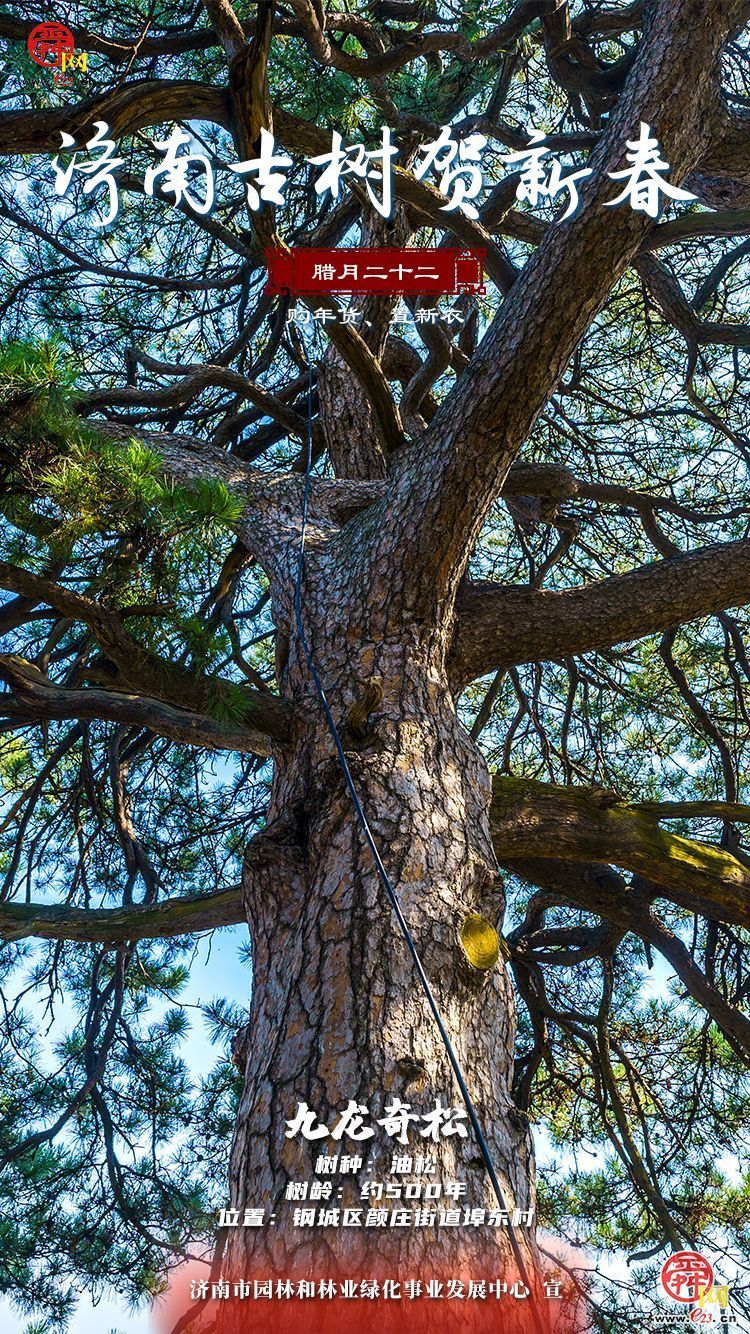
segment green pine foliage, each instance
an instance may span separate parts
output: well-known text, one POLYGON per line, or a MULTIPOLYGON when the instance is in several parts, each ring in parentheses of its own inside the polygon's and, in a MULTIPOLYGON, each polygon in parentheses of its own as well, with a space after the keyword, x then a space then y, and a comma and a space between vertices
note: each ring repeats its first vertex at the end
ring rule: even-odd
POLYGON ((190 485, 179 485, 166 476, 158 452, 140 439, 113 440, 82 420, 75 410, 76 399, 73 367, 59 342, 34 343, 13 341, 0 345, 0 406, 5 426, 0 428, 0 447, 6 458, 6 493, 1 501, 6 518, 20 525, 29 512, 29 502, 24 493, 33 467, 33 495, 43 497, 38 523, 47 525, 48 540, 60 550, 71 549, 77 540, 90 533, 127 534, 137 529, 175 537, 196 533, 205 539, 213 529, 235 529, 242 515, 242 497, 232 494, 220 478, 202 477, 190 485))

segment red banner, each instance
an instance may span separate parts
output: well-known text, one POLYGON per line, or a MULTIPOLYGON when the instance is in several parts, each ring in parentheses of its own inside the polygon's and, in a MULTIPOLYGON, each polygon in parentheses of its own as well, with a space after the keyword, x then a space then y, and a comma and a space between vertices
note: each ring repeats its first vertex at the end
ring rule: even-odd
POLYGON ((288 250, 267 250, 268 274, 266 293, 278 295, 371 294, 436 295, 467 293, 484 294, 483 269, 485 250, 438 248, 378 249, 374 248, 327 249, 293 248, 288 250))

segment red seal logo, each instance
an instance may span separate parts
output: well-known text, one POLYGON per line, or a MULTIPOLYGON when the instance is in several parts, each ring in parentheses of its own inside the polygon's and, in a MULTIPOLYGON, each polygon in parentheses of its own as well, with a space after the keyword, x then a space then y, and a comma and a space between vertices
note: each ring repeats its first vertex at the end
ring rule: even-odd
POLYGON ((661 1271, 661 1286, 666 1295, 674 1301, 685 1303, 697 1302, 702 1294, 712 1289, 714 1278, 712 1266, 704 1256, 694 1251, 680 1251, 670 1256, 663 1265, 661 1271))
POLYGON ((74 49, 74 36, 68 27, 56 22, 47 22, 36 25, 28 36, 27 48, 32 61, 45 68, 54 68, 62 66, 64 54, 72 56, 74 49))

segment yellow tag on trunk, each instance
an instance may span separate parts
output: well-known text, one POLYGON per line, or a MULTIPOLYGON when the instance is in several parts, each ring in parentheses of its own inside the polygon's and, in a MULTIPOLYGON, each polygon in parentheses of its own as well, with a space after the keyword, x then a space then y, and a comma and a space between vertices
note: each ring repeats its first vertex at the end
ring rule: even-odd
POLYGON ((470 964, 479 971, 487 971, 493 967, 499 958, 500 950, 500 943, 497 931, 487 919, 478 914, 469 914, 463 921, 460 931, 460 941, 465 954, 470 964))

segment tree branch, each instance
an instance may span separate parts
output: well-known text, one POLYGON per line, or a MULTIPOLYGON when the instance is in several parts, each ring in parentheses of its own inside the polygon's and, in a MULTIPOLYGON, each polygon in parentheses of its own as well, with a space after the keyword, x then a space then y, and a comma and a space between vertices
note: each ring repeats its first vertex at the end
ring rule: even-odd
POLYGON ((3 903, 0 907, 0 938, 13 941, 30 937, 46 939, 76 941, 82 943, 119 943, 151 938, 165 938, 212 930, 245 921, 239 886, 217 893, 193 897, 182 897, 152 905, 138 905, 122 908, 93 910, 40 904, 3 903))
POLYGON ((616 871, 605 865, 531 858, 500 860, 507 870, 550 893, 553 904, 565 904, 581 908, 626 931, 632 932, 659 951, 670 964, 690 995, 714 1021, 727 1038, 735 1051, 747 1061, 750 1057, 750 1019, 726 1000, 719 990, 710 983, 678 936, 656 917, 646 901, 616 871))
POLYGON ((146 728, 179 744, 270 756, 289 736, 290 713, 288 707, 274 696, 258 693, 258 716, 263 718, 263 731, 255 726, 251 716, 246 723, 222 723, 206 715, 178 708, 161 700, 131 693, 97 688, 73 689, 53 685, 31 664, 14 654, 1 654, 0 659, 0 679, 10 687, 13 698, 6 704, 6 698, 0 693, 0 717, 12 718, 19 712, 25 723, 74 719, 96 719, 146 728))
POLYGON ((563 787, 521 778, 494 776, 490 819, 493 842, 500 865, 528 859, 583 863, 609 863, 633 872, 658 886, 654 891, 712 919, 750 927, 750 871, 741 861, 720 847, 677 836, 662 829, 648 812, 631 806, 613 794, 595 788, 563 787))
POLYGON ((556 591, 481 583, 464 583, 459 593, 452 659, 452 677, 458 686, 488 672, 528 662, 554 660, 638 639, 694 619, 745 604, 750 598, 750 541, 711 544, 687 553, 677 555, 583 587, 556 591))
POLYGON ((62 130, 74 135, 79 142, 92 133, 95 120, 105 120, 114 139, 122 138, 150 125, 174 121, 207 120, 229 128, 231 114, 228 91, 196 80, 143 79, 130 82, 84 100, 74 106, 66 105, 53 109, 16 111, 0 113, 0 154, 9 155, 59 152, 62 130))
MULTIPOLYGON (((175 709, 191 709, 196 717, 205 714, 213 702, 230 716, 235 708, 254 732, 265 732, 279 743, 288 739, 290 714, 287 706, 271 694, 215 676, 204 676, 159 656, 139 643, 129 632, 118 612, 89 597, 4 561, 0 561, 0 585, 16 593, 46 601, 64 616, 80 621, 89 627, 114 669, 111 684, 115 692, 127 691, 132 698, 151 696, 175 709)), ((0 675, 19 698, 28 699, 30 691, 36 691, 39 698, 51 699, 50 690, 59 690, 36 667, 13 655, 1 655, 0 675)), ((80 695, 78 690, 59 692, 67 695, 80 695)))
POLYGON ((228 389, 239 399, 251 401, 264 415, 273 418, 288 434, 300 440, 306 436, 307 422, 280 400, 277 396, 235 371, 223 366, 207 364, 203 365, 176 367, 171 373, 179 378, 169 386, 152 389, 142 389, 136 386, 111 387, 82 394, 78 401, 82 409, 92 409, 102 407, 147 407, 170 408, 190 404, 205 388, 215 386, 228 389))

